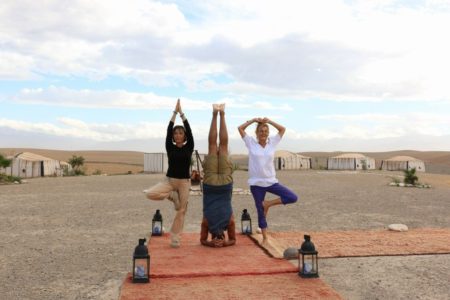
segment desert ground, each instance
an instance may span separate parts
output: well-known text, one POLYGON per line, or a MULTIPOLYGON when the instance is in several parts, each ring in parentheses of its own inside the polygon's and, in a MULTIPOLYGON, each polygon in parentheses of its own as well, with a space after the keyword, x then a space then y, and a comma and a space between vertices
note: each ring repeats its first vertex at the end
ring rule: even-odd
MULTIPOLYGON (((153 214, 156 209, 161 209, 164 219, 164 227, 168 229, 174 216, 173 205, 170 201, 151 201, 144 198, 143 190, 163 179, 164 174, 133 174, 129 175, 46 178, 29 179, 24 184, 0 185, 0 293, 2 299, 117 299, 122 281, 131 268, 133 251, 138 239, 148 235, 153 214)), ((423 228, 427 227, 450 228, 450 176, 441 174, 419 174, 419 181, 433 185, 431 189, 392 187, 388 185, 396 176, 401 178, 401 173, 374 171, 330 171, 312 170, 308 171, 278 171, 279 181, 292 188, 299 196, 299 201, 294 205, 273 208, 268 217, 270 231, 313 231, 367 229, 381 229, 392 223, 402 223, 412 228, 423 228)), ((325 259, 319 260, 320 277, 347 299, 450 299, 450 255, 418 255, 413 256, 342 258, 325 259)), ((199 232, 202 213, 201 196, 191 196, 185 223, 185 232, 199 232)), ((238 214, 247 207, 253 218, 257 218, 251 195, 233 195, 233 209, 238 214)), ((235 187, 247 188, 247 171, 235 171, 235 187)))

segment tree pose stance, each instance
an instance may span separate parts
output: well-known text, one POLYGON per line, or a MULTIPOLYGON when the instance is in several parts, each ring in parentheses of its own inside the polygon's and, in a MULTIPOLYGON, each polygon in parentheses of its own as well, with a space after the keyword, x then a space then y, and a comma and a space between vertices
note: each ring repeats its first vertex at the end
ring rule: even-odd
POLYGON ((268 212, 271 207, 276 205, 293 203, 297 201, 297 195, 293 193, 290 189, 278 183, 273 161, 276 147, 280 141, 285 132, 286 128, 267 118, 253 118, 238 127, 239 132, 244 141, 249 153, 249 176, 248 183, 255 202, 258 216, 258 224, 261 229, 263 236, 263 245, 268 244, 267 229, 267 223, 266 219, 268 212), (247 127, 255 122, 258 123, 256 130, 256 140, 245 133, 247 127), (275 136, 269 137, 269 124, 276 128, 278 132, 275 136), (264 199, 267 192, 276 195, 276 198, 269 200, 264 199))
POLYGON ((147 198, 153 200, 162 200, 167 199, 173 202, 176 212, 171 229, 171 247, 180 247, 180 234, 183 230, 185 215, 187 209, 190 185, 190 169, 191 159, 194 147, 194 140, 189 123, 185 115, 182 111, 180 100, 178 100, 174 111, 168 125, 165 145, 168 158, 168 169, 166 175, 166 179, 147 190, 147 198), (174 127, 175 118, 179 112, 184 126, 178 125, 174 127))

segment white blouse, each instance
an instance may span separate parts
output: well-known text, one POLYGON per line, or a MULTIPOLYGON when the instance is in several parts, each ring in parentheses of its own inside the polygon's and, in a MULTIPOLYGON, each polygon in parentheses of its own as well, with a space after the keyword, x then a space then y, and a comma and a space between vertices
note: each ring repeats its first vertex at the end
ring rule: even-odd
POLYGON ((274 159, 275 149, 282 137, 278 134, 274 136, 269 138, 267 143, 265 147, 263 147, 252 137, 247 134, 243 137, 245 144, 249 151, 249 174, 248 185, 254 185, 264 187, 270 186, 278 182, 276 175, 274 164, 274 159))

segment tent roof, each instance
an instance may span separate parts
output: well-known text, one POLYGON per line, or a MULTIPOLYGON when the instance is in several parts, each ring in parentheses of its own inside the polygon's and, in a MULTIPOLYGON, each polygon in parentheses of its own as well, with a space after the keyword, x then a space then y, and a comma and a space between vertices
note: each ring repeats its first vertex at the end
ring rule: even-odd
POLYGON ((385 159, 385 161, 422 161, 418 159, 413 157, 407 156, 394 156, 396 157, 392 157, 388 159, 385 159))
POLYGON ((15 154, 15 158, 18 158, 23 160, 32 161, 47 161, 54 160, 56 159, 49 158, 36 154, 29 152, 23 152, 16 155, 15 154))
POLYGON ((331 158, 368 158, 364 155, 359 153, 346 153, 344 154, 338 155, 331 158))
POLYGON ((296 156, 302 158, 308 159, 311 157, 307 157, 300 154, 295 153, 285 150, 277 150, 275 153, 275 157, 283 157, 296 156))

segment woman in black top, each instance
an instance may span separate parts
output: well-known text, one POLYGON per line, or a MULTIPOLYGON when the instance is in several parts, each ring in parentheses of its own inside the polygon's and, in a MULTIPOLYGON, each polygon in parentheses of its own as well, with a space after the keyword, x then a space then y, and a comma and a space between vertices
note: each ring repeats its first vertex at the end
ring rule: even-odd
POLYGON ((190 171, 191 159, 194 148, 194 141, 190 126, 181 108, 180 100, 178 100, 171 119, 168 126, 165 145, 168 158, 168 168, 165 181, 159 183, 147 190, 147 198, 153 200, 160 200, 167 199, 173 202, 175 207, 176 213, 171 230, 171 247, 179 247, 180 243, 180 234, 183 230, 184 220, 187 208, 190 185, 190 171), (178 112, 185 126, 180 125, 174 126, 175 119, 178 112))

